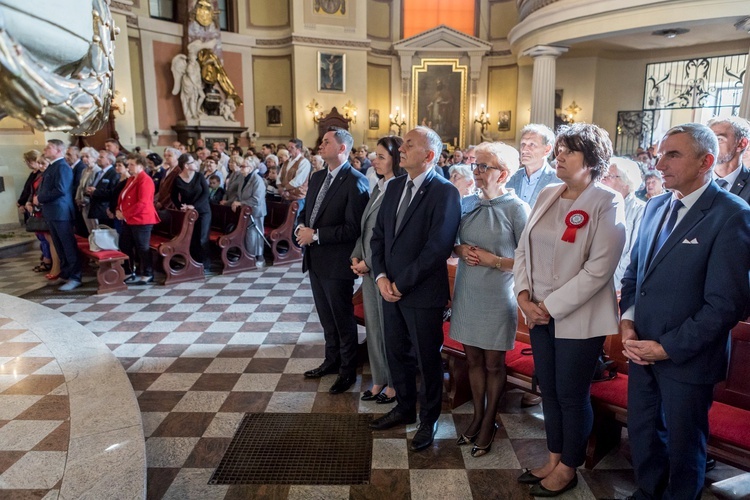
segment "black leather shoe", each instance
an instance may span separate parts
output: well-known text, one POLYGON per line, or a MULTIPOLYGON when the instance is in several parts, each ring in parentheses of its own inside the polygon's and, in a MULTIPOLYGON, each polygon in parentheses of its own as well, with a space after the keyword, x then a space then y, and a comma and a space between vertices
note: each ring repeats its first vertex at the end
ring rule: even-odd
POLYGON ((705 472, 708 472, 712 470, 716 467, 716 460, 712 458, 707 458, 705 472))
POLYGON ((329 394, 340 394, 347 391, 356 381, 356 376, 339 376, 329 390, 329 394))
POLYGON ((569 483, 559 490, 550 490, 544 487, 540 482, 532 486, 529 491, 532 496, 539 497, 555 497, 560 495, 576 487, 578 483, 577 473, 569 483))
POLYGON ((433 442, 438 426, 437 421, 430 424, 421 422, 410 446, 411 451, 420 451, 429 447, 433 442))
POLYGON ((398 411, 395 408, 383 416, 372 421, 369 425, 370 428, 374 430, 385 430, 400 425, 406 425, 414 423, 416 420, 416 416, 405 415, 398 411))
POLYGON ((304 376, 307 378, 319 378, 329 374, 333 374, 338 373, 338 367, 328 366, 330 367, 325 367, 321 365, 320 367, 304 372, 304 376))
POLYGON ((389 397, 384 393, 379 393, 375 399, 376 400, 376 404, 390 404, 395 403, 397 399, 396 396, 390 397, 389 397))
POLYGON ((533 475, 530 469, 525 469, 523 474, 517 478, 517 482, 524 484, 536 484, 542 481, 543 478, 533 475))

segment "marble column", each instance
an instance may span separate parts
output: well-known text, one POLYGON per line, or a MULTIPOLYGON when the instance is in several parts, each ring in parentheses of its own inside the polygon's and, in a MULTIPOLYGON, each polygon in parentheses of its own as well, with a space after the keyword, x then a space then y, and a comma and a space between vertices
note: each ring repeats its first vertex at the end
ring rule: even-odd
POLYGON ((739 111, 738 112, 738 116, 750 120, 750 55, 749 53, 743 84, 743 94, 740 103, 739 111))
POLYGON ((562 47, 538 45, 526 50, 521 55, 533 57, 533 69, 530 122, 545 125, 554 128, 556 59, 569 49, 562 47))

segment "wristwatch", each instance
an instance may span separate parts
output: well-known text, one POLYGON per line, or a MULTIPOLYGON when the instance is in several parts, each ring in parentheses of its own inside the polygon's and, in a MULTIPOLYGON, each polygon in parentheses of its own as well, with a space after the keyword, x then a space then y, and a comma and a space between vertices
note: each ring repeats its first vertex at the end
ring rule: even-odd
POLYGON ((502 257, 499 257, 497 261, 494 266, 497 270, 502 270, 502 257))
POLYGON ((318 231, 315 231, 313 234, 312 238, 313 242, 318 243, 319 240, 318 231))

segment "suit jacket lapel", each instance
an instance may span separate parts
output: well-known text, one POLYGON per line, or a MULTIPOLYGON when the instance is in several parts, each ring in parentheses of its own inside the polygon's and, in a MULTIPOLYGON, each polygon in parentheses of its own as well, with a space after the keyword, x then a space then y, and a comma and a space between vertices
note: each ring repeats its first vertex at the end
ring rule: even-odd
MULTIPOLYGON (((414 193, 411 201, 404 216, 400 227, 396 229, 395 238, 399 235, 407 224, 409 220, 423 198, 436 174, 434 169, 431 169, 429 173, 428 173, 419 189, 414 193)), ((404 188, 400 191, 402 196, 406 183, 404 183, 404 188)))
MULTIPOLYGON (((336 192, 348 175, 351 167, 346 163, 340 167, 340 170, 331 183, 322 201, 316 217, 316 221, 320 220, 330 200, 334 197, 336 192)), ((321 190, 326 178, 323 177, 323 184, 321 184, 321 190)), ((328 175, 329 171, 325 174, 328 175)), ((317 200, 317 193, 316 198, 317 200)))
MULTIPOLYGON (((704 218, 705 213, 711 206, 718 191, 718 186, 709 185, 707 189, 698 199, 676 226, 663 245, 657 254, 652 257, 644 279, 658 263, 678 244, 682 241, 688 231, 689 231, 704 218)), ((657 234, 661 228, 661 224, 658 225, 657 234)), ((655 243, 656 237, 654 237, 651 246, 655 243)), ((664 206, 669 207, 668 203, 664 206)))
POLYGON ((749 180, 750 174, 750 169, 743 165, 740 166, 741 171, 734 183, 731 187, 730 192, 733 194, 739 195, 739 194, 745 186, 749 180))

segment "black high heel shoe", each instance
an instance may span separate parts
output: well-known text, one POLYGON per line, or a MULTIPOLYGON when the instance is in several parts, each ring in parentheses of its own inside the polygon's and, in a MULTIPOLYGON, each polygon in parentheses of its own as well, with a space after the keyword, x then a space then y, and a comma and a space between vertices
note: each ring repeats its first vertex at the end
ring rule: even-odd
POLYGON ((456 444, 460 446, 469 444, 473 444, 476 440, 481 430, 481 427, 476 433, 472 435, 462 434, 459 437, 456 443, 456 444))
POLYGON ((497 431, 500 426, 495 422, 491 438, 489 442, 486 446, 480 446, 476 444, 473 447, 471 451, 471 457, 477 458, 482 456, 490 452, 497 431))

